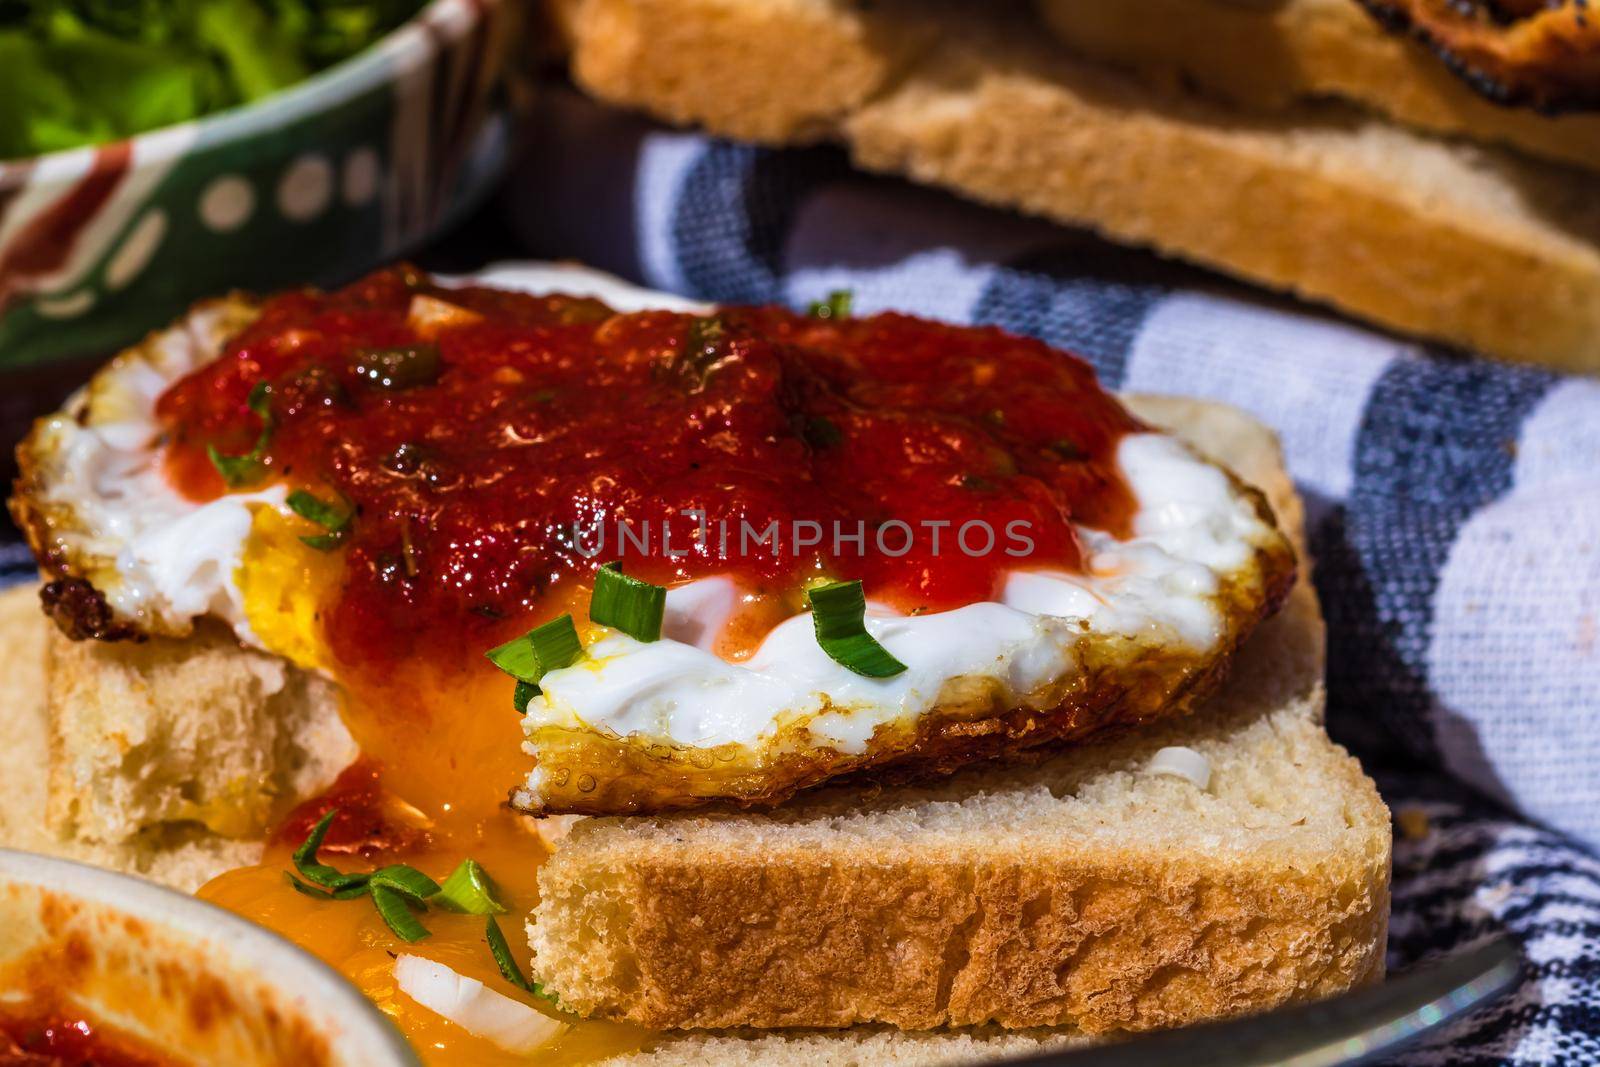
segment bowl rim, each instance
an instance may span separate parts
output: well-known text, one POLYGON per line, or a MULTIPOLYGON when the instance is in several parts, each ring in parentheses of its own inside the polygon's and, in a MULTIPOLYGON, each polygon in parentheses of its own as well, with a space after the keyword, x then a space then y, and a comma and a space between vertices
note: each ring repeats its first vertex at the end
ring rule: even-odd
POLYGON ((27 170, 36 175, 62 172, 77 173, 89 165, 95 154, 118 145, 140 145, 134 165, 143 166, 169 161, 208 136, 206 148, 233 142, 289 124, 412 74, 431 58, 433 47, 452 45, 485 21, 506 0, 429 0, 415 14, 363 50, 292 85, 260 99, 239 104, 189 120, 149 130, 121 139, 60 149, 31 156, 0 158, 0 184, 6 180, 8 171, 27 170))
POLYGON ((395 1026, 374 1003, 331 966, 285 938, 216 905, 141 878, 72 860, 0 847, 0 883, 19 884, 72 898, 137 918, 209 949, 208 955, 222 954, 235 967, 246 967, 297 1005, 308 1021, 322 1029, 327 1020, 339 1020, 339 1031, 327 1034, 339 1062, 386 1067, 420 1067, 420 1059, 395 1026))

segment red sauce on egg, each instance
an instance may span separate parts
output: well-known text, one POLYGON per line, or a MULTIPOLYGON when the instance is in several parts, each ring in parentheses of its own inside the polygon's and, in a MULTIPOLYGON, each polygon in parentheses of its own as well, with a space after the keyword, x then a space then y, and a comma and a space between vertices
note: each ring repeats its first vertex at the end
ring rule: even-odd
POLYGON ((616 314, 597 300, 438 287, 412 269, 379 272, 336 293, 297 292, 275 297, 222 356, 168 389, 157 410, 169 434, 168 473, 187 495, 201 501, 228 491, 207 453, 247 454, 263 429, 249 402, 253 388, 271 415, 260 483, 281 479, 350 501, 358 510, 345 546, 344 584, 326 613, 331 645, 339 660, 374 665, 459 649, 475 656, 495 639, 562 610, 597 565, 619 556, 615 536, 592 559, 573 545, 572 530, 629 528, 654 533, 648 553, 630 541, 622 554, 628 571, 659 584, 730 573, 755 593, 791 591, 814 575, 863 579, 869 596, 907 611, 940 610, 993 597, 1005 572, 1019 566, 1080 568, 1072 519, 1120 532, 1133 503, 1112 462, 1113 446, 1138 423, 1098 386, 1088 364, 1038 342, 988 327, 958 327, 896 314, 825 319, 774 308, 726 308, 706 317, 667 312, 616 314), (422 350, 406 381, 385 380, 384 350, 422 350), (776 522, 782 550, 739 551, 742 528, 758 534, 776 522), (412 314, 419 296, 446 302, 444 320, 412 314), (795 548, 806 539, 820 527, 821 543, 795 548))

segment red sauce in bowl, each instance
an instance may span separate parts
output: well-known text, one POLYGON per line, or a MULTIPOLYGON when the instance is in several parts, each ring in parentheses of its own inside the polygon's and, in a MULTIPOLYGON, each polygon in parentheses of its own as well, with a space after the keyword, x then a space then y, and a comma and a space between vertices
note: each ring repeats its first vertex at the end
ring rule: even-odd
POLYGON ((84 1019, 57 1013, 41 1013, 17 1018, 0 1015, 0 1067, 168 1067, 173 1061, 125 1035, 104 1029, 84 1019))

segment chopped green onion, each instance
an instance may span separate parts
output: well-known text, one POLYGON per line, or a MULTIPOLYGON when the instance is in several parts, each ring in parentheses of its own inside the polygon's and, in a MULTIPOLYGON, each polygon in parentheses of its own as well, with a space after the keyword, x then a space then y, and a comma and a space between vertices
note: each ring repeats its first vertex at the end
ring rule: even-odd
POLYGON ((838 444, 843 438, 843 433, 834 421, 822 416, 812 416, 807 420, 803 433, 804 440, 815 449, 826 449, 838 444))
POLYGON ((301 536, 300 540, 309 547, 322 552, 332 551, 344 543, 346 534, 342 531, 337 533, 301 536))
POLYGON ((507 910, 495 897, 493 884, 484 870, 475 860, 469 858, 462 861, 448 877, 429 903, 451 911, 484 915, 503 913, 507 910))
POLYGON ((556 1004, 560 1001, 556 994, 545 991, 541 984, 526 978, 514 959, 509 945, 496 919, 491 915, 486 918, 486 937, 491 953, 502 976, 511 985, 556 1004))
POLYGON ((386 866, 370 874, 369 884, 375 888, 380 887, 398 892, 418 902, 423 902, 440 891, 439 884, 422 872, 409 865, 398 864, 386 866))
POLYGON ((305 842, 294 853, 292 859, 295 867, 306 880, 329 890, 340 890, 366 884, 369 876, 365 874, 347 874, 317 860, 317 854, 332 823, 339 812, 339 808, 331 808, 312 829, 305 842))
POLYGON ((832 290, 824 301, 811 302, 808 313, 813 317, 821 319, 842 319, 850 316, 853 302, 853 293, 849 290, 832 290))
POLYGON ((365 881, 347 886, 342 889, 329 891, 317 888, 295 877, 291 874, 284 872, 285 877, 292 888, 306 896, 321 900, 348 900, 367 894, 369 890, 365 881))
POLYGON ((538 685, 518 680, 515 687, 513 698, 513 705, 518 714, 526 714, 531 699, 539 694, 540 690, 538 685))
POLYGON ((581 656, 582 648, 571 615, 563 615, 487 652, 486 656, 501 670, 517 679, 520 684, 515 699, 521 702, 520 710, 525 712, 527 700, 538 693, 538 682, 548 672, 568 666, 581 656))
POLYGON ((719 316, 711 315, 695 318, 690 322, 686 337, 687 356, 691 359, 714 357, 718 346, 724 338, 727 326, 719 316))
POLYGON ((396 936, 407 942, 417 942, 429 936, 431 931, 424 927, 411 911, 405 894, 383 885, 372 885, 370 890, 373 901, 380 916, 396 936))
POLYGON ((620 561, 603 565, 597 572, 589 610, 592 621, 621 631, 644 643, 659 641, 664 613, 666 590, 622 573, 620 561))
POLYGON ((421 343, 415 345, 365 349, 358 351, 353 368, 359 378, 382 389, 396 391, 428 384, 438 379, 441 369, 440 353, 435 344, 421 343))
POLYGON ((414 942, 429 936, 429 932, 411 912, 409 901, 425 909, 427 900, 441 892, 441 887, 423 872, 404 864, 389 865, 369 874, 347 874, 317 860, 317 853, 339 809, 333 808, 323 816, 293 855, 293 863, 306 882, 284 872, 295 891, 320 900, 347 900, 369 894, 380 916, 396 936, 407 942, 414 942))
POLYGON ((272 419, 270 408, 270 386, 266 380, 261 380, 256 383, 247 395, 246 406, 266 424, 270 426, 272 419))
POLYGON ((832 583, 807 590, 806 596, 811 608, 818 644, 829 657, 855 673, 868 677, 892 677, 908 669, 887 651, 865 628, 865 599, 862 583, 857 580, 832 583))
POLYGON ((296 490, 287 497, 287 505, 297 514, 332 531, 341 530, 347 526, 351 517, 351 512, 347 509, 325 502, 310 492, 303 490, 296 490))
POLYGON ((301 541, 310 547, 323 551, 331 550, 341 544, 347 536, 354 513, 354 508, 327 503, 308 491, 297 489, 289 494, 286 501, 288 507, 298 515, 327 529, 329 533, 300 537, 301 541))
POLYGON ((980 475, 965 473, 960 476, 960 483, 961 487, 968 490, 985 492, 994 490, 996 486, 994 482, 980 475))
POLYGON ((688 378, 692 387, 701 389, 724 355, 724 342, 727 331, 726 323, 718 316, 712 315, 691 319, 686 330, 684 347, 677 363, 677 370, 688 378))
POLYGON ((266 468, 255 451, 239 456, 231 456, 223 454, 213 445, 207 445, 207 455, 229 488, 241 488, 261 480, 266 475, 266 468))
POLYGON ((239 488, 258 481, 266 475, 267 469, 261 458, 270 440, 273 426, 268 383, 263 379, 252 388, 246 400, 247 408, 261 420, 262 427, 254 445, 249 452, 236 456, 225 455, 212 445, 207 445, 207 455, 229 488, 239 488))

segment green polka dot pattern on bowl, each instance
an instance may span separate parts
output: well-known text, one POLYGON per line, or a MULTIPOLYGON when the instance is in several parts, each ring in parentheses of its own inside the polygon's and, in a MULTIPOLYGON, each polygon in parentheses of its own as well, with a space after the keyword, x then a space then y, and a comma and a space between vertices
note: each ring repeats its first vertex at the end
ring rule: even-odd
POLYGON ((112 144, 0 164, 0 369, 115 350, 176 316, 195 300, 236 288, 268 290, 304 283, 334 284, 411 250, 472 205, 487 189, 505 158, 509 127, 500 92, 513 0, 434 0, 418 17, 358 57, 257 104, 112 144))

